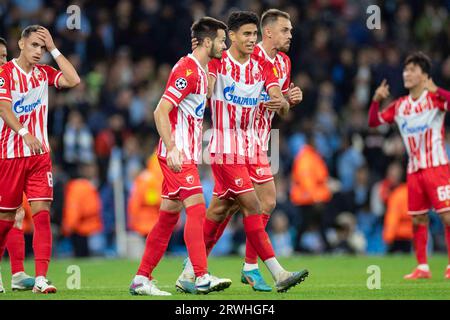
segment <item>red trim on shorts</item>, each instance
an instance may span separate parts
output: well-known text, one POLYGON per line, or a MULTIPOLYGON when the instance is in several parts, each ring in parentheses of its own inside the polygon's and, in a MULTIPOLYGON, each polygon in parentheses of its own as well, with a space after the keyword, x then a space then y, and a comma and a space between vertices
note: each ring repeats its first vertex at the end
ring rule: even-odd
POLYGON ((263 184, 270 181, 274 180, 274 179, 273 175, 272 177, 262 180, 258 180, 251 177, 250 178, 252 181, 253 182, 257 184, 263 184))
POLYGON ((227 194, 231 192, 232 193, 235 195, 237 195, 249 192, 254 191, 254 189, 253 187, 251 188, 239 191, 236 191, 232 189, 228 189, 223 193, 221 195, 217 195, 219 194, 213 192, 213 195, 215 195, 220 199, 221 199, 227 195, 227 194))
POLYGON ((424 209, 426 210, 414 211, 408 211, 408 214, 411 215, 421 215, 426 213, 430 210, 428 209, 424 209))

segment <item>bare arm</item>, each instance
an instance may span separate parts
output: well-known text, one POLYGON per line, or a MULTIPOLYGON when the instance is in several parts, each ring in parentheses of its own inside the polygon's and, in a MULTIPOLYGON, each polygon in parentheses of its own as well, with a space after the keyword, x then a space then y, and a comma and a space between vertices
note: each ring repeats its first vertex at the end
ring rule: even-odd
MULTIPOLYGON (((74 87, 80 83, 80 78, 77 72, 71 63, 61 54, 54 59, 58 65, 58 66, 62 73, 62 75, 59 79, 57 86, 65 88, 70 88, 74 87)), ((57 48, 54 44, 53 40, 49 32, 46 28, 41 27, 37 32, 39 36, 44 42, 48 51, 50 52, 57 48)))
POLYGON ((283 95, 279 86, 271 86, 268 91, 269 97, 270 95, 270 100, 265 103, 265 107, 272 111, 273 111, 277 112, 280 116, 284 118, 287 114, 289 111, 290 106, 289 104, 283 95))
POLYGON ((160 101, 154 113, 154 117, 158 133, 167 149, 167 165, 175 172, 181 171, 182 160, 182 156, 180 151, 176 147, 175 142, 173 138, 169 116, 169 114, 174 107, 172 103, 167 100, 163 98, 160 101))
MULTIPOLYGON (((24 128, 18 120, 14 114, 11 108, 11 102, 3 100, 0 100, 0 116, 4 121, 8 127, 10 127, 14 132, 18 134, 19 130, 24 128)), ((23 139, 25 143, 30 149, 33 154, 38 154, 42 151, 42 146, 38 139, 29 133, 23 134, 23 139)))

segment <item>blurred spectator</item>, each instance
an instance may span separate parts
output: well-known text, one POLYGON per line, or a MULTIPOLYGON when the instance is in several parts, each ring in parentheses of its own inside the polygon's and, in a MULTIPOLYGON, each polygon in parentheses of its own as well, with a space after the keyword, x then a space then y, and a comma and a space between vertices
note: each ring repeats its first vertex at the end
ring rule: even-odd
POLYGON ((326 247, 327 241, 325 235, 325 231, 322 224, 323 212, 325 208, 325 204, 330 201, 332 195, 328 185, 329 174, 325 163, 314 147, 314 140, 312 136, 308 134, 306 143, 298 153, 294 161, 291 177, 292 186, 290 192, 290 199, 293 204, 299 206, 299 213, 301 217, 301 222, 297 227, 297 231, 296 240, 294 244, 297 251, 300 251, 300 241, 303 234, 308 228, 313 227, 318 229, 326 247))
POLYGON ((290 256, 294 250, 292 242, 292 238, 289 229, 289 221, 287 216, 282 210, 277 210, 272 213, 272 216, 270 222, 271 228, 270 237, 274 250, 277 256, 290 256))
POLYGON ((62 225, 62 234, 71 238, 75 256, 78 257, 85 257, 90 256, 93 245, 88 241, 103 230, 101 214, 101 203, 99 194, 97 190, 98 180, 97 166, 94 164, 83 164, 80 169, 81 173, 81 177, 68 182, 65 190, 64 211, 62 225))
POLYGON ((92 163, 94 160, 93 139, 92 135, 84 121, 80 111, 71 111, 68 117, 68 119, 64 133, 64 160, 68 169, 69 169, 72 174, 76 169, 77 165, 81 163, 92 163))
POLYGON ((392 162, 388 167, 385 179, 376 183, 372 188, 370 202, 371 210, 375 215, 379 216, 383 216, 385 213, 388 200, 393 190, 396 189, 403 180, 404 170, 399 162, 392 162))
POLYGON ((366 246, 366 241, 362 233, 357 230, 356 218, 352 213, 348 212, 342 212, 336 219, 336 238, 335 243, 333 246, 333 252, 341 254, 343 253, 352 254, 360 254, 365 252, 366 246))
POLYGON ((159 208, 161 201, 161 191, 163 176, 155 153, 148 160, 146 169, 139 174, 136 179, 131 190, 128 205, 128 227, 139 234, 143 237, 146 237, 158 220, 159 212, 159 208))
POLYGON ((389 246, 388 252, 392 253, 396 252, 411 253, 411 241, 413 237, 413 229, 412 218, 408 213, 407 201, 408 195, 408 190, 407 185, 404 183, 394 189, 388 198, 386 215, 384 221, 383 239, 389 246))

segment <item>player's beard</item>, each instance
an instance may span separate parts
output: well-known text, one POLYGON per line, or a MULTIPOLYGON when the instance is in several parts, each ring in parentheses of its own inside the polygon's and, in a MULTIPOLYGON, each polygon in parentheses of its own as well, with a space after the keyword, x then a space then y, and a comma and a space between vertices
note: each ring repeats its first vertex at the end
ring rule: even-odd
POLYGON ((213 43, 211 48, 210 50, 209 57, 212 58, 216 58, 220 59, 222 55, 222 51, 217 51, 216 48, 215 44, 213 43))
POLYGON ((284 52, 282 53, 286 53, 288 52, 290 47, 290 43, 285 44, 283 47, 283 45, 276 49, 278 49, 278 51, 284 52))

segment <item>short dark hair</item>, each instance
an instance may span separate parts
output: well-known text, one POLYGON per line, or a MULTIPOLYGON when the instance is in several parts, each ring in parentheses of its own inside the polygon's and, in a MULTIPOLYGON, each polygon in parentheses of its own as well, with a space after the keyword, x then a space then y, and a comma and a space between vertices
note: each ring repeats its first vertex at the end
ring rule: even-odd
POLYGON ((261 29, 267 25, 271 23, 276 22, 279 17, 284 18, 290 20, 290 15, 286 12, 276 9, 269 9, 262 14, 261 19, 261 29))
POLYGON ((407 56, 404 62, 404 67, 411 63, 420 67, 423 73, 430 75, 431 71, 431 67, 432 63, 430 57, 421 51, 419 51, 411 54, 407 56))
POLYGON ((23 30, 21 34, 21 38, 28 38, 33 32, 37 32, 38 30, 41 26, 39 25, 30 25, 23 29, 23 30))
POLYGON ((208 37, 212 40, 216 38, 218 30, 223 29, 226 33, 227 29, 227 25, 221 21, 218 20, 211 17, 204 17, 194 22, 191 28, 191 34, 192 38, 196 38, 200 46, 204 39, 208 37))
POLYGON ((248 11, 234 11, 229 15, 228 20, 228 26, 229 30, 233 31, 237 31, 242 26, 246 24, 255 24, 257 27, 259 23, 259 19, 258 17, 255 13, 248 11))
POLYGON ((0 38, 0 44, 5 46, 6 47, 7 47, 7 43, 5 39, 1 37, 0 38))

